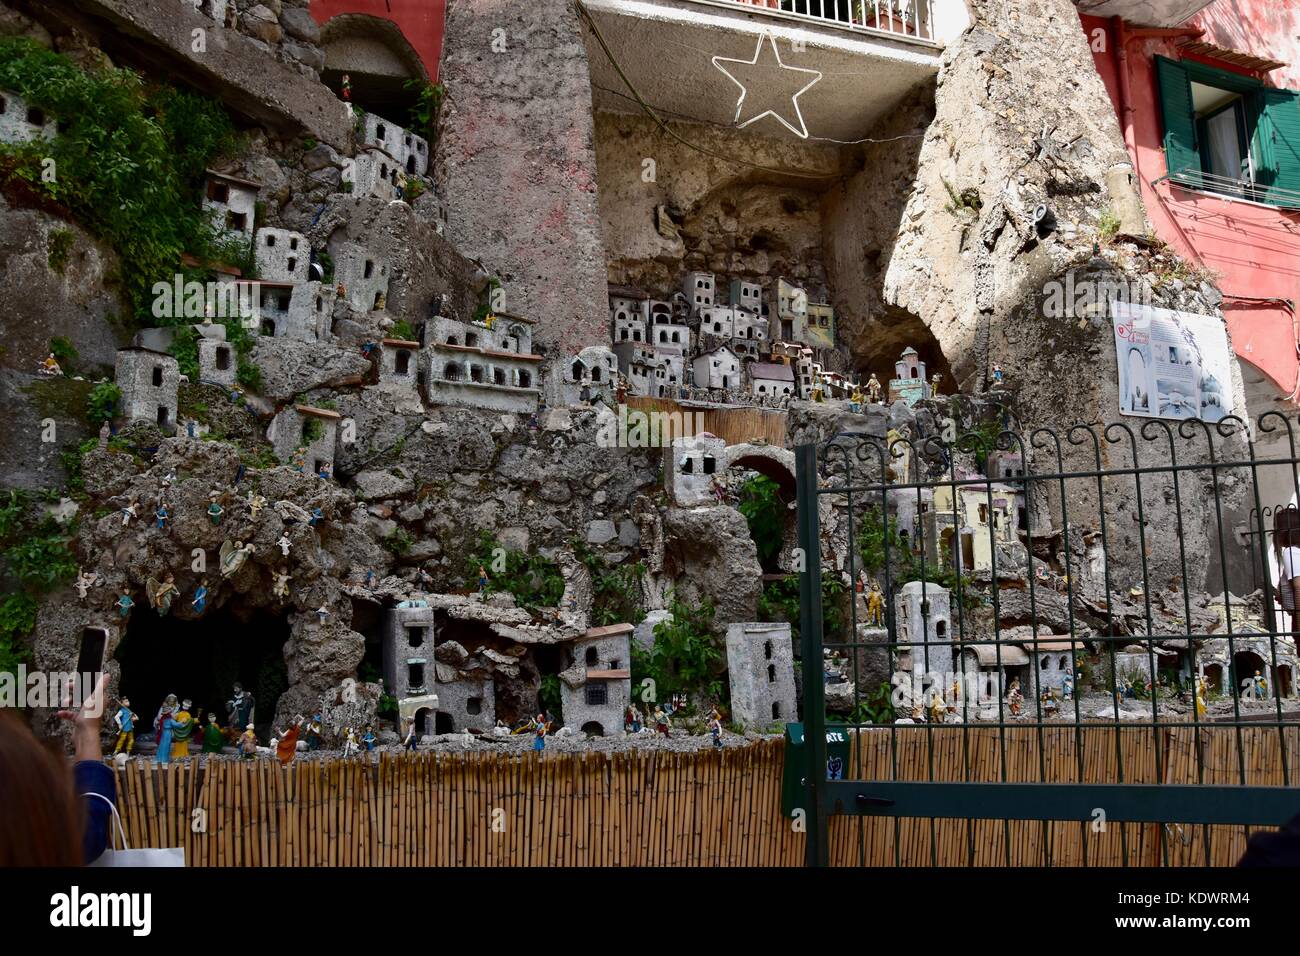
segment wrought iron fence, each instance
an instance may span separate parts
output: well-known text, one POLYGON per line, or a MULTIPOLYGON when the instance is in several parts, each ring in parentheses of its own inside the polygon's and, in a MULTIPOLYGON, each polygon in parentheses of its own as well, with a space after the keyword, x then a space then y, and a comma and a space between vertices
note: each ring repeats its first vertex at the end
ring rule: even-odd
POLYGON ((790 14, 796 17, 828 22, 853 29, 880 31, 907 38, 931 41, 935 40, 933 0, 728 0, 747 5, 790 14))
POLYGON ((1252 827, 1277 825, 1300 813, 1291 767, 1300 734, 1296 644, 1285 549, 1293 546, 1300 571, 1300 528, 1294 506, 1262 503, 1300 500, 1295 426, 1276 411, 1249 425, 1238 418, 1023 429, 1005 413, 954 439, 845 434, 797 449, 800 545, 804 556, 800 622, 805 725, 811 772, 806 776, 810 863, 829 862, 832 817, 857 816, 857 837, 847 837, 839 820, 837 860, 879 858, 866 847, 891 825, 895 862, 1073 862, 1224 863, 1225 850, 1238 851, 1252 827), (823 607, 824 577, 849 585, 846 608, 823 607), (826 729, 846 744, 828 752, 826 729))

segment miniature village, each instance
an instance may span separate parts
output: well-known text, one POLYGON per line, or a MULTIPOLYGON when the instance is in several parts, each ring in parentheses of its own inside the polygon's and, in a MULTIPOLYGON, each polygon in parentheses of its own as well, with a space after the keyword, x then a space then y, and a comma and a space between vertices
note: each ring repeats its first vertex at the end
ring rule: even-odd
MULTIPOLYGON (((29 484, 55 493, 13 498, 16 523, 66 541, 69 562, 35 603, 24 646, 32 668, 69 671, 89 656, 112 677, 105 746, 122 760, 363 758, 375 751, 689 749, 742 746, 801 719, 804 681, 823 678, 829 719, 858 726, 971 722, 1212 720, 1228 714, 1298 710, 1294 638, 1269 639, 1260 589, 1241 601, 1206 582, 1151 583, 1120 554, 1104 559, 1091 529, 1055 528, 1028 486, 1023 455, 1005 442, 976 450, 943 438, 948 425, 998 435, 1016 409, 1044 408, 1041 373, 993 361, 988 382, 954 381, 931 336, 861 362, 815 269, 796 276, 686 269, 653 287, 604 282, 608 313, 565 339, 519 304, 511 283, 456 247, 432 129, 363 107, 349 72, 326 88, 317 69, 288 64, 287 39, 274 53, 248 48, 303 81, 299 126, 241 114, 240 151, 208 158, 191 197, 211 237, 149 283, 152 319, 59 348, 42 332, 25 358, 34 403, 74 394, 74 411, 49 414, 74 440, 29 484), (893 451, 883 482, 898 485, 868 520, 828 501, 821 515, 824 600, 839 616, 823 662, 800 660, 794 451, 850 432, 893 451), (697 414, 718 425, 646 447, 608 447, 597 435, 627 409, 697 414)), ((60 136, 61 117, 25 100, 23 89, 1 89, 0 144, 26 150, 60 136)), ((235 35, 248 26, 216 4, 185 11, 235 35)), ((298 23, 294 46, 313 47, 312 30, 298 23)), ((88 250, 95 240, 78 225, 73 244, 88 250)))

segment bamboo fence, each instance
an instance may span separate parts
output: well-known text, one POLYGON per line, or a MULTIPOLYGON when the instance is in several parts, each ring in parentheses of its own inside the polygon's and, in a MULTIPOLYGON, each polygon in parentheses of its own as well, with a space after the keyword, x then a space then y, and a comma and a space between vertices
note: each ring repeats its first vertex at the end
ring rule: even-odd
MULTIPOLYGON (((805 836, 780 812, 784 744, 770 740, 742 747, 686 753, 643 751, 574 754, 382 753, 375 759, 299 759, 286 768, 273 760, 193 759, 161 766, 139 759, 117 770, 119 805, 131 847, 183 847, 190 866, 801 866, 805 836)), ((834 817, 830 826, 832 863, 840 866, 1123 865, 1232 865, 1241 854, 1248 834, 1242 826, 1182 827, 1134 824, 1111 824, 1099 833, 1091 823, 834 817)), ((1158 782, 1152 730, 1091 725, 1083 728, 900 728, 860 733, 849 776, 877 780, 1115 782, 1133 782, 1158 782)), ((1247 783, 1282 784, 1278 729, 1244 727, 1239 751, 1237 728, 1202 727, 1198 763, 1192 730, 1161 730, 1163 782, 1236 784, 1244 767, 1247 783)), ((1299 728, 1287 728, 1287 753, 1295 753, 1299 728)))
POLYGON ((674 421, 694 423, 701 420, 703 430, 725 440, 728 445, 764 441, 776 447, 786 447, 787 414, 785 410, 750 406, 721 407, 689 404, 682 404, 673 399, 638 396, 628 396, 625 400, 629 410, 677 416, 674 421), (697 414, 702 415, 702 419, 686 418, 697 414))

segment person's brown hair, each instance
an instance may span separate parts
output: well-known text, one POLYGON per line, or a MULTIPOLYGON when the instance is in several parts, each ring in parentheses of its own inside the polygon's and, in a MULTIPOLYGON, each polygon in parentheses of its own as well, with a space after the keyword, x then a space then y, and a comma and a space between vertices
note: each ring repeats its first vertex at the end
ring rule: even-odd
POLYGON ((14 715, 0 711, 0 809, 0 868, 28 866, 82 866, 82 810, 74 790, 71 770, 67 763, 37 741, 28 728, 14 715))

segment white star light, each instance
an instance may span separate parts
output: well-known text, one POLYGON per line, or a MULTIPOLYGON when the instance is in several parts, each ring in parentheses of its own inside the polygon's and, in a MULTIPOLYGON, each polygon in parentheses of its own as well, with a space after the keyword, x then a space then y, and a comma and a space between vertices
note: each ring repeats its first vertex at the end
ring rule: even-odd
MULTIPOLYGON (((746 60, 716 56, 712 57, 712 64, 740 88, 741 94, 737 104, 735 119, 738 128, 743 128, 766 116, 771 116, 800 138, 808 138, 809 134, 799 107, 798 98, 805 92, 822 79, 823 74, 819 71, 785 65, 781 60, 775 38, 768 30, 759 39, 754 56, 751 60, 746 60), (765 40, 769 43, 776 67, 790 74, 804 74, 813 76, 808 82, 790 96, 798 126, 792 124, 774 108, 766 108, 741 122, 748 93, 747 86, 722 64, 733 64, 737 67, 756 67, 756 70, 738 70, 737 72, 754 74, 759 70, 771 69, 765 58, 764 64, 759 64, 765 40)), ((803 82, 796 76, 790 76, 798 82, 803 82)))

